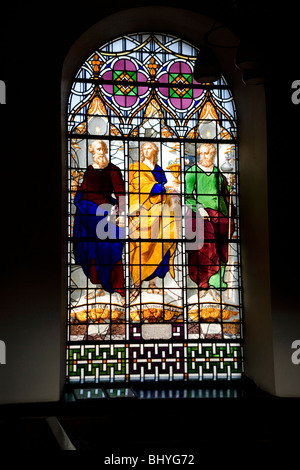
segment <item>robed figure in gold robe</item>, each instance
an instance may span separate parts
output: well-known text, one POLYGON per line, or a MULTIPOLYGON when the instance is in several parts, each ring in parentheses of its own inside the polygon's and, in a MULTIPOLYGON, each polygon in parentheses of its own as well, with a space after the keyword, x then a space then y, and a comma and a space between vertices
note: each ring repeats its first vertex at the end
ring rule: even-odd
POLYGON ((173 264, 176 248, 176 239, 178 235, 177 226, 172 206, 171 195, 166 192, 167 179, 164 170, 157 164, 158 158, 158 148, 152 141, 142 144, 140 160, 129 166, 129 208, 130 222, 129 226, 130 232, 130 271, 134 287, 130 297, 132 302, 139 294, 143 281, 149 281, 148 292, 159 293, 156 284, 156 277, 162 278, 169 272, 174 279, 174 268, 173 264))

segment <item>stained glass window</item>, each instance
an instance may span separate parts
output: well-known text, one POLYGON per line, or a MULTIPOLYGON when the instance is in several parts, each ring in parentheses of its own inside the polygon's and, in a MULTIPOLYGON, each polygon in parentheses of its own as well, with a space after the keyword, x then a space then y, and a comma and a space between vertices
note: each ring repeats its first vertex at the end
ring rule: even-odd
POLYGON ((198 83, 192 75, 198 50, 192 45, 172 35, 141 33, 121 37, 101 46, 91 54, 77 72, 69 95, 68 118, 69 214, 67 380, 70 384, 115 382, 216 380, 241 378, 243 373, 241 276, 240 255, 237 116, 232 93, 223 77, 212 84, 198 83))

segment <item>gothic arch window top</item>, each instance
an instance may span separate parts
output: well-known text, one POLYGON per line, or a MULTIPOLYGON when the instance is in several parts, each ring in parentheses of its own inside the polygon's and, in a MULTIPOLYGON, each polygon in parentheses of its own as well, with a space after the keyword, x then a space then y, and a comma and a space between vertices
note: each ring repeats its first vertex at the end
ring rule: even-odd
MULTIPOLYGON (((214 138, 236 139, 236 114, 232 95, 223 77, 211 86, 207 84, 199 84, 193 77, 193 67, 198 52, 193 46, 177 38, 165 35, 141 34, 123 37, 103 46, 91 54, 76 75, 69 101, 69 132, 78 132, 84 119, 89 113, 88 106, 96 99, 101 106, 101 113, 113 122, 113 134, 117 130, 122 135, 136 134, 148 104, 153 102, 168 128, 173 128, 170 137, 192 137, 194 128, 198 125, 204 104, 209 102, 212 112, 217 113, 218 129, 214 138)), ((206 116, 206 123, 213 118, 206 116)))

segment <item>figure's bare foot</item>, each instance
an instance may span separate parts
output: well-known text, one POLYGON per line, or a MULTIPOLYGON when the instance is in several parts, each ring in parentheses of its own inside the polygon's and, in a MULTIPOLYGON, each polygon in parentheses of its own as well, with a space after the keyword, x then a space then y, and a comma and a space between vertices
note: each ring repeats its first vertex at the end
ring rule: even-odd
POLYGON ((91 291, 93 292, 90 292, 86 295, 85 296, 86 299, 91 299, 95 298, 95 291, 91 291))
POLYGON ((130 303, 132 302, 139 296, 140 292, 140 285, 135 285, 133 290, 132 291, 130 295, 130 300, 129 298, 130 303))
POLYGON ((217 291, 216 291, 213 289, 200 289, 198 293, 198 298, 200 299, 204 297, 207 293, 211 293, 210 294, 215 301, 219 303, 221 300, 221 298, 217 291))
POLYGON ((149 282, 149 287, 148 285, 147 293, 151 293, 162 294, 163 292, 163 290, 158 288, 157 287, 155 282, 149 282))
POLYGON ((206 295, 207 291, 208 290, 203 289, 198 291, 198 295, 199 299, 200 299, 206 295))
POLYGON ((119 292, 115 292, 114 294, 116 302, 121 306, 124 306, 126 302, 125 299, 125 297, 119 292))
POLYGON ((94 299, 98 296, 102 296, 106 294, 105 293, 101 286, 98 288, 91 291, 86 295, 85 296, 86 299, 94 299))
POLYGON ((219 293, 215 290, 214 289, 210 289, 211 294, 214 300, 219 303, 221 302, 221 297, 219 293))

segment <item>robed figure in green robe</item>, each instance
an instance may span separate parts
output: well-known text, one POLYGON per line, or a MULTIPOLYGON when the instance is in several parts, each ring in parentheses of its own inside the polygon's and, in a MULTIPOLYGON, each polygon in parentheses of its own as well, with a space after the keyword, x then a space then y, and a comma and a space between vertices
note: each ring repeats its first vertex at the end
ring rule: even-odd
POLYGON ((198 232, 196 225, 200 218, 196 216, 196 210, 203 218, 202 222, 203 232, 203 243, 193 246, 193 244, 188 244, 187 252, 188 256, 188 269, 190 278, 198 285, 199 290, 214 288, 218 290, 226 289, 227 285, 224 279, 225 268, 228 260, 228 252, 229 234, 233 235, 234 227, 234 222, 229 213, 230 196, 228 184, 225 177, 213 163, 216 151, 215 147, 211 144, 203 144, 196 150, 199 157, 199 161, 187 170, 185 176, 185 201, 192 212, 192 228, 194 233, 198 232))

